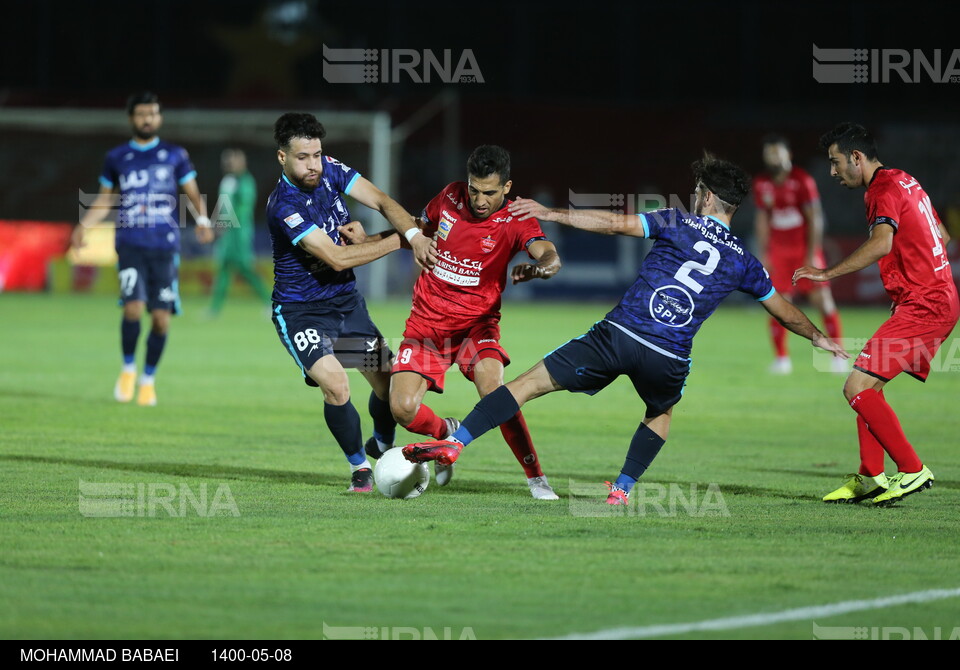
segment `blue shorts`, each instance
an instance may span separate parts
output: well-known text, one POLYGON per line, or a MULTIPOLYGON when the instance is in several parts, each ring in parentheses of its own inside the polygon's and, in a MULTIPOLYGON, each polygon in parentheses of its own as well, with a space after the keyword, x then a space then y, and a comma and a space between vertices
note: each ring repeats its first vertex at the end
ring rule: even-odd
POLYGON ((272 319, 282 342, 301 370, 306 384, 310 386, 318 385, 306 374, 321 357, 333 354, 344 368, 356 368, 362 371, 390 371, 392 354, 382 335, 370 318, 363 297, 355 290, 324 301, 301 303, 274 303, 272 319))
POLYGON ((146 302, 148 310, 163 309, 178 315, 181 310, 178 285, 179 254, 174 251, 152 249, 130 246, 121 246, 117 248, 118 258, 118 273, 120 285, 120 303, 124 305, 132 301, 146 302))
POLYGON ((567 343, 545 357, 544 363, 549 373, 558 384, 568 391, 596 394, 621 375, 628 375, 636 391, 646 405, 646 418, 651 418, 664 413, 680 400, 691 363, 690 359, 674 358, 654 350, 607 321, 600 321, 587 333, 567 343))

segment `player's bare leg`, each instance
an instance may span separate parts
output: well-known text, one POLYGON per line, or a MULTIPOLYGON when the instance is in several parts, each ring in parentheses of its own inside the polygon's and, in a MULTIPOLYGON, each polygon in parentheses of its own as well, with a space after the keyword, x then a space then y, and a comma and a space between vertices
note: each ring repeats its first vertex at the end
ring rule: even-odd
POLYGON ((362 370, 361 373, 370 385, 372 390, 368 402, 368 409, 374 425, 373 434, 364 445, 367 455, 372 458, 377 459, 387 450, 394 446, 396 422, 394 418, 389 404, 390 374, 385 370, 362 370))
POLYGON ((137 399, 137 403, 142 406, 156 406, 157 400, 154 376, 166 343, 172 315, 171 310, 161 309, 154 309, 150 311, 151 319, 151 330, 147 338, 147 343, 144 370, 140 378, 137 399))
POLYGON ((606 482, 610 490, 606 503, 612 505, 628 505, 628 497, 633 487, 660 451, 668 436, 672 415, 672 407, 664 412, 644 419, 632 438, 624 464, 616 482, 606 482))
MULTIPOLYGON (((842 329, 838 310, 829 286, 821 285, 810 292, 810 304, 821 313, 826 333, 832 340, 839 341, 842 337, 842 329)), ((832 372, 845 373, 849 372, 849 365, 842 359, 832 356, 831 361, 832 372)))
MULTIPOLYGON (((500 426, 502 435, 526 474, 528 484, 534 499, 555 500, 559 498, 550 486, 540 466, 537 454, 526 423, 520 411, 515 416, 500 426)), ((474 382, 481 399, 503 385, 504 366, 500 357, 485 357, 477 361, 474 367, 474 382)))
POLYGON ((123 306, 123 313, 121 325, 121 344, 123 359, 123 366, 119 377, 115 385, 114 396, 118 402, 129 402, 134 398, 136 383, 136 370, 135 355, 141 327, 141 321, 145 307, 144 301, 135 300, 126 302, 123 306))
POLYGON ((428 381, 418 373, 409 371, 401 371, 393 374, 390 381, 390 408, 397 422, 411 432, 431 436, 437 439, 442 439, 448 436, 449 432, 448 424, 422 401, 428 389, 428 381))
POLYGON ((324 402, 324 418, 327 425, 351 466, 352 475, 350 491, 364 492, 371 491, 373 486, 372 468, 364 453, 359 413, 350 401, 350 391, 349 380, 345 370, 333 354, 328 354, 317 360, 307 373, 312 380, 316 382, 323 394, 324 402))

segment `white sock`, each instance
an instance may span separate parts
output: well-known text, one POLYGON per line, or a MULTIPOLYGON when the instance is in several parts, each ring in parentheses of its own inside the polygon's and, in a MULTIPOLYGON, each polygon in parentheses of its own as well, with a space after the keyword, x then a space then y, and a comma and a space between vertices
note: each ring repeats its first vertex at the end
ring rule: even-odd
POLYGON ((357 465, 351 465, 351 472, 355 472, 358 470, 366 468, 367 469, 372 469, 371 465, 366 458, 361 464, 357 465))
POLYGON ((154 375, 149 375, 143 374, 140 378, 140 385, 154 385, 154 375))
POLYGON ((127 373, 136 373, 137 369, 135 363, 128 364, 124 363, 122 367, 122 372, 127 373))
POLYGON ((383 453, 390 449, 392 445, 383 442, 376 438, 376 442, 381 453, 383 453))

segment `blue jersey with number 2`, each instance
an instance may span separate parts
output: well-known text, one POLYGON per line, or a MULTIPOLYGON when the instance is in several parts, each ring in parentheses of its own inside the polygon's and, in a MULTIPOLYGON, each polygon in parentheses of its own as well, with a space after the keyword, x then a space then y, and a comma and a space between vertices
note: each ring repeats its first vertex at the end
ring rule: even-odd
POLYGON ((775 294, 768 274, 759 261, 744 248, 744 243, 718 219, 708 216, 699 216, 676 209, 664 209, 639 215, 646 236, 656 241, 642 264, 638 277, 606 319, 630 331, 646 344, 677 357, 689 357, 693 338, 702 324, 731 292, 740 290, 763 302, 775 294))

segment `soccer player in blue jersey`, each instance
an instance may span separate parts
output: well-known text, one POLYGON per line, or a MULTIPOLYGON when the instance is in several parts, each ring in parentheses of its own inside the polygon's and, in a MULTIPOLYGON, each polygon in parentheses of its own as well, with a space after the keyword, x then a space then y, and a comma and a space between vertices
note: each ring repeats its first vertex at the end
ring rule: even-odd
MULTIPOLYGON (((374 437, 381 451, 392 447, 396 425, 389 406, 390 352, 382 336, 369 317, 364 299, 357 290, 353 267, 366 264, 401 247, 399 232, 408 238, 423 237, 410 214, 352 168, 321 152, 325 129, 312 114, 287 113, 275 123, 275 137, 282 174, 267 204, 268 225, 272 240, 275 271, 273 318, 279 337, 299 367, 306 384, 322 389, 324 400, 324 420, 352 467, 350 491, 372 491, 372 469, 364 451, 359 414, 350 400, 349 381, 344 367, 358 368, 373 388, 367 405, 374 424, 374 437), (364 236, 358 222, 352 222, 344 198, 345 194, 382 214, 397 230, 370 236, 364 243, 349 245, 340 230, 355 228, 364 236)), ((437 259, 425 256, 428 265, 437 259)))
POLYGON ((84 246, 84 230, 101 222, 112 211, 117 211, 115 244, 119 262, 120 297, 123 308, 121 327, 122 370, 114 388, 114 397, 119 403, 133 400, 136 383, 135 355, 145 306, 149 310, 152 323, 146 346, 146 357, 137 395, 138 405, 152 406, 157 404, 154 375, 166 343, 172 314, 179 314, 178 275, 180 232, 179 195, 181 188, 195 210, 197 240, 207 243, 214 239, 204 202, 196 181, 196 172, 185 149, 162 140, 156 135, 162 123, 160 102, 155 94, 143 91, 130 97, 126 106, 134 138, 106 153, 98 195, 73 232, 72 245, 78 248, 84 246))
POLYGON ((627 375, 646 406, 645 417, 635 432, 619 477, 610 487, 609 505, 626 505, 630 490, 661 449, 668 435, 673 406, 680 400, 691 362, 690 355, 694 334, 728 294, 738 290, 755 297, 783 326, 842 358, 849 357, 839 345, 821 333, 804 314, 774 290, 767 272, 730 230, 730 220, 748 191, 749 178, 738 166, 709 156, 693 164, 696 189, 695 211, 691 214, 675 208, 637 215, 624 215, 609 211, 549 209, 532 200, 518 198, 508 209, 521 220, 531 217, 597 233, 646 237, 657 240, 642 264, 639 275, 617 306, 585 334, 556 349, 525 373, 482 399, 449 439, 405 446, 402 453, 413 462, 435 460, 445 465, 455 461, 466 444, 515 415, 526 401, 562 389, 595 395, 620 375, 627 375))

